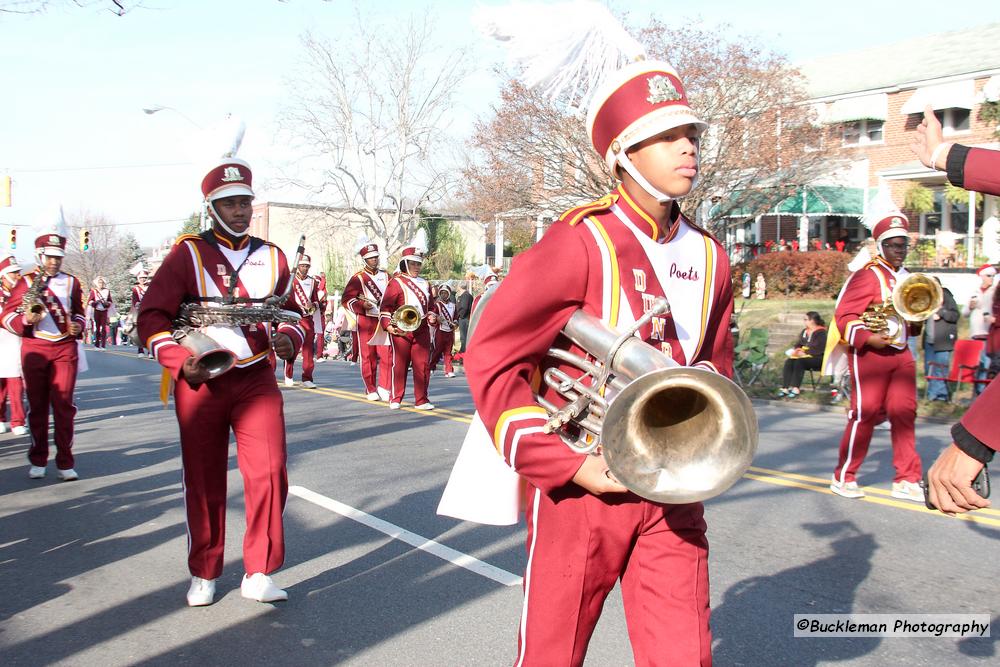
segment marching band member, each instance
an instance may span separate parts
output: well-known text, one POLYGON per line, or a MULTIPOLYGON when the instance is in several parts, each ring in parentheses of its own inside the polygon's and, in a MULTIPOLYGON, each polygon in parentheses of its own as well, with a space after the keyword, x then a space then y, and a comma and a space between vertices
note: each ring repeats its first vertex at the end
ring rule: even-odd
MULTIPOLYGON (((0 433, 11 432, 16 435, 24 435, 28 433, 28 429, 25 425, 24 395, 21 362, 21 338, 0 326, 0 433), (10 421, 6 421, 7 413, 6 401, 10 404, 10 421)), ((12 255, 0 260, 0 310, 11 296, 11 291, 20 279, 21 267, 12 255)))
POLYGON ((435 372, 438 362, 444 359, 445 378, 455 377, 452 357, 455 338, 456 319, 455 314, 455 304, 450 302, 451 288, 449 284, 445 283, 438 288, 437 299, 434 304, 437 317, 438 325, 435 336, 434 349, 430 366, 431 372, 435 372))
POLYGON ((58 475, 64 482, 78 479, 72 451, 76 409, 73 398, 78 368, 78 341, 86 324, 81 285, 75 277, 60 271, 65 253, 66 237, 54 231, 37 237, 35 243, 39 269, 23 277, 13 288, 0 317, 5 328, 21 337, 21 365, 29 409, 28 418, 32 442, 28 455, 30 463, 29 477, 36 480, 44 477, 49 454, 48 439, 49 408, 51 403, 58 475), (28 306, 23 313, 19 312, 24 296, 32 286, 40 290, 39 301, 43 306, 36 310, 28 306))
MULTIPOLYGON (((131 318, 135 321, 141 304, 149 285, 149 274, 144 268, 136 273, 136 278, 137 284, 131 288, 131 318)), ((145 339, 141 338, 137 348, 137 356, 149 356, 149 352, 143 345, 145 339)))
POLYGON ((399 409, 405 392, 407 375, 411 363, 413 370, 414 396, 415 409, 430 410, 435 407, 428 401, 430 342, 429 323, 436 320, 428 281, 419 276, 426 251, 425 231, 420 229, 411 244, 403 248, 397 272, 387 286, 380 307, 380 327, 390 335, 392 353, 390 409, 399 409), (393 323, 393 314, 404 305, 415 307, 420 319, 419 325, 414 331, 404 332, 393 323))
POLYGON ((109 315, 113 309, 113 298, 110 291, 106 286, 106 280, 99 275, 94 281, 94 288, 90 290, 87 306, 92 308, 94 327, 94 346, 99 348, 106 349, 108 330, 108 321, 109 315))
POLYGON ((485 264, 473 269, 473 273, 483 282, 483 289, 479 294, 474 297, 470 311, 470 317, 476 310, 481 300, 486 293, 496 288, 500 282, 499 278, 491 267, 485 264))
POLYGON ((379 337, 379 307, 390 279, 387 272, 379 268, 379 250, 377 245, 362 237, 355 248, 364 263, 363 269, 352 276, 345 287, 340 302, 342 306, 356 316, 356 328, 352 335, 353 349, 352 358, 360 360, 361 375, 369 401, 388 400, 390 396, 388 388, 391 384, 391 347, 384 335, 379 337))
MULTIPOLYGON (((302 386, 306 388, 316 388, 313 379, 313 373, 315 366, 314 354, 315 336, 315 314, 320 305, 319 287, 318 282, 314 277, 307 275, 312 262, 308 255, 303 255, 296 270, 293 287, 292 296, 300 311, 305 314, 299 325, 305 333, 305 341, 301 348, 302 360, 302 386)), ((293 358, 284 362, 284 384, 289 387, 294 386, 294 371, 295 359, 293 358)))
POLYGON ((906 341, 914 326, 899 316, 888 318, 889 333, 874 333, 864 322, 861 315, 871 307, 880 305, 890 298, 896 283, 908 274, 903 266, 909 247, 908 220, 883 193, 871 206, 871 214, 862 222, 872 230, 878 254, 863 268, 850 275, 839 297, 835 312, 836 337, 844 342, 854 385, 847 424, 840 443, 838 463, 830 485, 831 491, 846 498, 860 498, 865 495, 856 482, 856 475, 867 453, 874 427, 883 408, 890 421, 895 476, 891 493, 892 497, 920 502, 924 500, 919 483, 922 473, 921 462, 915 448, 916 390, 914 360, 906 341))
POLYGON ((580 354, 582 350, 559 333, 579 308, 622 330, 638 320, 659 296, 669 297, 671 310, 638 330, 637 336, 682 364, 732 376, 732 339, 728 328, 734 298, 727 254, 718 241, 683 215, 676 200, 693 189, 699 169, 699 138, 706 127, 690 107, 677 71, 667 62, 643 60, 612 73, 593 96, 587 121, 588 138, 621 184, 601 200, 564 212, 536 245, 516 257, 508 275, 482 308, 464 362, 474 403, 497 450, 527 484, 528 555, 517 664, 581 665, 606 596, 620 579, 635 664, 708 665, 711 661, 706 527, 702 503, 667 505, 633 495, 613 477, 602 455, 577 455, 556 434, 543 432, 549 416, 533 396, 536 391, 552 400, 552 390, 535 382, 538 373, 554 364, 576 378, 582 374, 574 367, 544 357, 551 346, 580 354))
POLYGON ((327 288, 325 272, 321 272, 316 276, 317 284, 318 305, 313 316, 313 321, 315 333, 315 353, 314 355, 316 363, 322 363, 326 361, 325 342, 325 331, 327 310, 329 299, 327 288))
MULTIPOLYGON (((283 400, 267 358, 272 347, 279 358, 293 360, 306 337, 300 324, 280 324, 275 332, 272 325, 209 326, 205 332, 236 355, 236 367, 209 380, 207 370, 195 363, 191 352, 173 340, 172 330, 182 304, 257 303, 270 295, 284 293, 291 279, 286 258, 276 245, 249 235, 253 196, 250 165, 230 154, 206 173, 201 184, 211 228, 200 234, 180 236, 158 270, 142 301, 138 319, 139 334, 175 384, 174 395, 180 434, 183 481, 188 537, 188 566, 193 579, 186 598, 190 607, 213 604, 216 582, 223 570, 227 475, 230 429, 235 434, 239 468, 243 478, 247 528, 243 543, 244 575, 240 589, 243 597, 267 603, 288 598, 269 576, 282 565, 284 558, 283 511, 287 496, 286 441, 283 400)), ((297 300, 289 300, 284 307, 301 314, 297 300)))

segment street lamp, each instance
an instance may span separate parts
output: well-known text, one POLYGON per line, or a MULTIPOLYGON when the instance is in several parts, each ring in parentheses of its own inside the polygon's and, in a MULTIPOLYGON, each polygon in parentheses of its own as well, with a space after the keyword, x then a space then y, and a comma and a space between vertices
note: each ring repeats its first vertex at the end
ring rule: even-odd
POLYGON ((162 105, 154 105, 147 108, 142 108, 142 112, 147 115, 152 115, 161 111, 166 110, 171 111, 177 114, 193 126, 199 129, 203 129, 201 125, 179 110, 173 107, 162 105))

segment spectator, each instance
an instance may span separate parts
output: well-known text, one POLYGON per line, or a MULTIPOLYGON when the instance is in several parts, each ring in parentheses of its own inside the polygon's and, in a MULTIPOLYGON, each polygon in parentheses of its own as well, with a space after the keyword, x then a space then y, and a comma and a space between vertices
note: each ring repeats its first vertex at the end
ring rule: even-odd
MULTIPOLYGON (((980 369, 977 374, 977 379, 985 379, 990 363, 990 357, 987 351, 987 340, 991 324, 993 321, 992 310, 995 292, 994 278, 997 272, 993 265, 987 264, 976 271, 977 275, 980 279, 980 285, 967 304, 962 307, 962 315, 969 318, 969 330, 971 339, 982 341, 982 347, 980 359, 980 369)), ((974 395, 978 396, 985 385, 976 383, 974 387, 974 395)))
POLYGON ((826 323, 818 312, 810 311, 804 317, 805 327, 800 334, 796 346, 787 352, 789 358, 785 361, 783 369, 783 385, 778 391, 778 397, 795 398, 799 396, 801 384, 806 370, 820 370, 826 345, 827 335, 826 323))
MULTIPOLYGON (((938 376, 947 375, 955 340, 957 336, 958 307, 950 290, 943 288, 944 297, 941 307, 927 321, 923 331, 924 367, 925 377, 931 375, 938 376)), ((948 401, 950 397, 945 380, 928 380, 927 397, 933 401, 948 401)))
POLYGON ((464 281, 458 286, 458 295, 456 301, 456 317, 459 323, 460 345, 460 352, 465 354, 466 350, 469 323, 473 298, 471 294, 468 290, 468 282, 464 281))

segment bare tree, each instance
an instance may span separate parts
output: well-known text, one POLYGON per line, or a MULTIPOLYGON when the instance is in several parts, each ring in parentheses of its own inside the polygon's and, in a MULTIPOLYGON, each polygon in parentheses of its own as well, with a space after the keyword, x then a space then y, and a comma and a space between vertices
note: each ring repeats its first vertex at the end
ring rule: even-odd
MULTIPOLYGON (((35 14, 42 13, 52 7, 61 5, 66 3, 55 3, 50 0, 0 0, 0 13, 27 14, 35 14)), ((123 16, 128 12, 140 6, 140 2, 131 2, 124 0, 71 0, 72 4, 80 8, 97 7, 106 9, 117 16, 123 16)))
POLYGON ((63 265, 65 271, 76 276, 80 281, 85 293, 91 288, 96 277, 101 276, 108 278, 116 263, 120 242, 117 227, 102 214, 98 214, 83 211, 73 214, 67 214, 66 219, 69 229, 67 240, 66 256, 63 265), (90 233, 90 247, 85 252, 81 247, 81 233, 84 229, 90 233))
MULTIPOLYGON (((698 187, 682 203, 687 214, 693 218, 707 197, 713 202, 712 219, 717 221, 739 208, 765 212, 794 191, 833 169, 837 155, 832 150, 819 150, 824 130, 812 123, 812 109, 800 102, 806 97, 801 76, 785 59, 745 39, 731 40, 721 28, 708 29, 685 21, 683 29, 670 29, 655 19, 638 33, 650 57, 667 59, 679 70, 693 108, 714 127, 703 137, 698 187)), ((613 187, 614 179, 587 139, 584 117, 562 100, 551 101, 512 78, 505 86, 500 101, 489 118, 478 123, 471 144, 477 152, 477 160, 465 169, 464 201, 482 219, 490 220, 499 215, 523 213, 522 220, 544 212, 554 216, 574 204, 600 197, 613 187)), ((516 215, 506 229, 517 229, 516 215)))
MULTIPOLYGON (((308 33, 302 40, 306 62, 303 71, 290 84, 289 105, 280 118, 281 128, 302 157, 295 166, 296 173, 286 173, 278 182, 294 184, 361 217, 367 235, 383 243, 390 256, 411 237, 419 223, 418 209, 432 206, 446 197, 456 182, 458 170, 448 165, 450 117, 458 88, 467 74, 461 50, 439 51, 430 14, 389 25, 379 25, 356 15, 355 22, 331 39, 308 33)), ((331 224, 332 215, 318 222, 316 232, 331 224)))

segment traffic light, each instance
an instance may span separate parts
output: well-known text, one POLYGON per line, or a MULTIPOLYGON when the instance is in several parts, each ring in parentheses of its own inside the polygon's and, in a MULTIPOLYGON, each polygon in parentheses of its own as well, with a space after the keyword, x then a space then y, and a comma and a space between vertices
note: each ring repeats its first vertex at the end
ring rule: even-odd
POLYGON ((16 249, 16 239, 17 233, 16 228, 11 228, 9 234, 9 247, 12 251, 16 249))
POLYGON ((80 245, 81 251, 89 251, 90 247, 90 232, 86 229, 82 229, 80 235, 80 245))
POLYGON ((9 175, 0 176, 0 207, 8 207, 12 206, 11 199, 12 181, 9 175))

